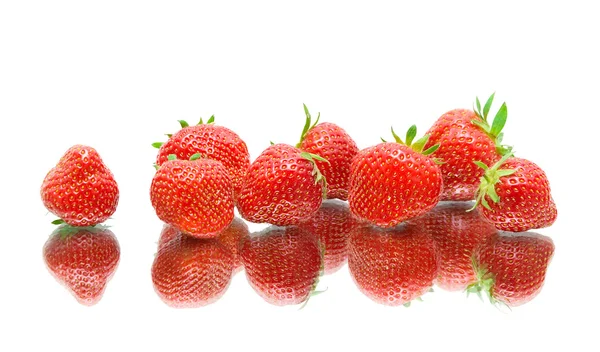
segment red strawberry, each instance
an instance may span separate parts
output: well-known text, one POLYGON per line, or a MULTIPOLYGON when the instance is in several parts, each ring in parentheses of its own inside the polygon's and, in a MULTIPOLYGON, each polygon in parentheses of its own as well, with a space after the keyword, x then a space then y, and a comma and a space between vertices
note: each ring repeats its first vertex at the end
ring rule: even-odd
POLYGON ((438 203, 442 189, 442 175, 435 161, 427 156, 436 150, 434 146, 423 152, 423 147, 427 141, 428 135, 412 143, 416 133, 416 126, 412 125, 407 134, 406 145, 391 129, 397 143, 390 143, 386 142, 361 150, 352 162, 349 189, 349 199, 350 210, 359 217, 381 227, 392 227, 403 221, 423 214, 431 209, 438 203))
POLYGON ((304 106, 306 117, 306 121, 300 142, 297 147, 309 153, 315 154, 321 156, 329 162, 318 161, 314 161, 327 181, 327 198, 338 198, 343 200, 347 200, 348 190, 348 182, 350 174, 350 165, 353 157, 357 154, 359 150, 354 141, 346 132, 346 131, 337 125, 332 123, 318 123, 320 115, 311 127, 311 116, 305 104, 304 106))
POLYGON ((429 291, 437 274, 438 262, 434 241, 419 227, 413 226, 401 225, 391 229, 382 229, 371 226, 360 227, 354 230, 350 237, 349 247, 348 266, 352 277, 359 289, 367 296, 376 302, 387 305, 395 306, 407 303, 429 291))
POLYGON ((221 163, 210 159, 196 158, 197 154, 192 156, 192 160, 170 160, 164 163, 157 171, 152 181, 150 193, 152 204, 158 217, 163 221, 194 237, 202 238, 215 237, 230 224, 234 216, 233 189, 229 175, 221 163))
POLYGON ((316 236, 321 244, 324 248, 324 274, 330 274, 336 271, 345 263, 348 253, 348 240, 350 233, 355 227, 359 226, 360 222, 353 216, 345 202, 333 200, 326 200, 322 204, 319 210, 311 217, 301 222, 298 227, 307 233, 316 236))
POLYGON ((43 254, 45 262, 49 270, 57 280, 67 287, 79 302, 84 305, 90 306, 99 302, 105 290, 107 282, 111 279, 118 265, 120 256, 120 250, 118 242, 114 234, 105 227, 73 227, 66 225, 61 225, 52 234, 44 245, 43 254))
POLYGON ((242 217, 249 221, 259 223, 265 222, 281 226, 298 224, 302 220, 312 216, 318 209, 322 202, 324 185, 325 181, 315 163, 315 159, 320 159, 319 156, 303 152, 299 149, 286 144, 275 144, 267 148, 251 165, 244 180, 244 184, 238 199, 238 209, 242 217))
POLYGON ((477 195, 477 206, 484 217, 494 224, 496 228, 506 231, 518 232, 550 226, 555 220, 557 216, 557 210, 551 195, 549 182, 543 170, 533 162, 524 159, 513 157, 510 152, 489 169, 484 163, 476 163, 485 171, 485 175, 481 178, 481 182, 477 195))
POLYGON ((491 126, 487 121, 488 114, 495 94, 491 95, 481 112, 481 105, 477 97, 477 112, 464 109, 456 109, 443 114, 427 132, 431 136, 425 148, 438 144, 441 146, 432 155, 444 162, 440 166, 443 175, 444 187, 441 200, 473 200, 483 172, 473 162, 479 161, 489 165, 495 163, 508 150, 501 145, 502 139, 501 131, 506 121, 507 113, 506 103, 501 106, 491 126))
POLYGON ((525 233, 511 234, 503 233, 492 237, 477 249, 475 254, 474 265, 478 274, 478 280, 468 288, 468 292, 480 295, 482 291, 486 293, 492 303, 500 302, 513 307, 527 303, 539 293, 545 280, 546 271, 554 252, 554 244, 550 238, 534 233, 525 233))
POLYGON ((188 236, 180 236, 173 239, 159 249, 152 266, 152 279, 156 292, 163 301, 170 306, 178 308, 190 308, 203 306, 217 301, 225 292, 231 280, 233 267, 233 255, 217 239, 199 239, 188 236))
POLYGON ((74 226, 92 226, 104 222, 115 212, 119 198, 119 190, 112 173, 105 165, 96 150, 92 147, 81 145, 74 145, 64 154, 58 163, 46 176, 41 187, 41 196, 44 204, 48 210, 62 219, 68 224, 74 226))
POLYGON ((423 216, 409 221, 411 223, 421 227, 434 239, 440 259, 440 265, 438 275, 434 282, 440 287, 450 291, 463 290, 476 279, 476 274, 472 265, 472 256, 475 249, 478 245, 497 232, 494 226, 487 221, 478 211, 467 212, 473 205, 469 202, 445 202, 440 204, 423 216))
POLYGON ((167 142, 163 143, 154 143, 153 145, 159 148, 156 164, 161 165, 168 160, 168 156, 172 154, 176 155, 178 159, 187 160, 193 155, 197 153, 201 154, 205 158, 212 159, 221 162, 230 175, 234 190, 234 195, 236 197, 241 188, 244 176, 249 166, 250 162, 249 152, 245 143, 237 134, 226 127, 215 125, 213 115, 205 125, 201 119, 199 124, 195 126, 190 126, 184 121, 179 121, 182 127, 182 129, 171 136, 167 142))
POLYGON ((322 264, 321 253, 318 243, 313 236, 307 234, 296 227, 270 227, 245 242, 242 247, 241 254, 247 277, 250 284, 259 295, 269 303, 282 306, 302 303, 306 301, 310 296, 317 284, 322 264))

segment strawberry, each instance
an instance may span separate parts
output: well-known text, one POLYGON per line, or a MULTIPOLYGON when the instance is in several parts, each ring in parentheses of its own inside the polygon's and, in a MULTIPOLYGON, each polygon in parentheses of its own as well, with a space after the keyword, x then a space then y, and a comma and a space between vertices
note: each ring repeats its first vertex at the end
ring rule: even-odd
POLYGON ((249 152, 245 143, 236 133, 225 127, 214 124, 214 116, 212 116, 205 125, 200 118, 200 124, 191 127, 187 122, 180 120, 182 129, 170 136, 169 140, 164 143, 154 143, 153 146, 159 148, 156 163, 159 166, 168 161, 168 156, 172 154, 176 155, 178 159, 187 160, 193 155, 198 153, 202 155, 203 157, 221 162, 230 175, 234 190, 234 196, 237 196, 241 188, 244 176, 249 166, 250 162, 249 152))
POLYGON ((312 216, 318 209, 322 202, 325 185, 325 181, 314 160, 325 160, 316 155, 308 153, 287 144, 276 144, 268 147, 251 165, 246 175, 242 189, 238 198, 238 209, 242 217, 249 221, 259 223, 265 222, 282 226, 298 224, 302 220, 312 216))
POLYGON ((158 217, 163 221, 192 236, 200 238, 215 237, 230 224, 234 216, 233 188, 229 174, 220 162, 209 159, 200 158, 198 153, 191 157, 192 160, 180 160, 172 159, 162 164, 157 171, 152 181, 150 193, 152 204, 158 217))
POLYGON ((419 226, 400 225, 396 228, 384 229, 369 226, 359 227, 350 234, 348 264, 352 278, 360 290, 367 296, 376 302, 387 305, 395 306, 403 304, 405 305, 429 291, 437 274, 438 266, 438 259, 434 242, 419 226))
POLYGON ((437 146, 433 146, 423 152, 423 148, 428 139, 427 135, 412 144, 417 128, 413 125, 408 131, 405 144, 392 130, 396 143, 386 142, 361 150, 353 160, 351 167, 348 198, 350 209, 356 216, 380 227, 392 227, 408 219, 422 215, 431 209, 438 203, 442 190, 442 175, 435 161, 427 156, 436 150, 437 146))
POLYGON ((349 211, 348 205, 344 202, 333 200, 326 200, 322 204, 319 210, 314 215, 300 223, 298 227, 307 233, 316 236, 320 243, 324 249, 324 274, 330 274, 335 272, 346 262, 348 251, 348 240, 350 232, 361 223, 349 211))
POLYGON ((80 304, 90 306, 99 302, 105 290, 107 283, 112 277, 118 265, 120 256, 120 247, 114 234, 108 229, 104 227, 73 227, 63 224, 54 231, 45 244, 43 250, 43 256, 48 269, 59 282, 66 286, 75 297, 80 304))
POLYGON ((74 226, 92 226, 104 222, 115 212, 119 198, 119 192, 117 184, 111 172, 105 165, 96 150, 92 147, 81 145, 75 145, 67 150, 56 166, 49 171, 45 178, 41 187, 41 196, 44 204, 47 209, 68 224, 74 226))
POLYGON ((435 280, 436 285, 449 291, 463 290, 476 279, 476 274, 472 265, 472 256, 475 249, 478 245, 497 232, 494 226, 487 221, 477 210, 468 212, 472 205, 468 202, 442 202, 431 211, 421 217, 409 220, 413 225, 421 226, 428 235, 434 240, 440 259, 440 265, 438 275, 435 280))
POLYGON ((301 137, 300 142, 295 146, 302 150, 323 157, 328 162, 318 161, 314 161, 327 181, 327 198, 335 198, 347 200, 348 190, 348 182, 350 174, 350 165, 353 157, 357 154, 359 150, 353 139, 347 134, 345 130, 335 124, 326 122, 318 124, 320 113, 314 124, 311 125, 311 116, 305 104, 304 109, 306 116, 306 122, 301 137))
POLYGON ((492 303, 503 303, 510 307, 518 306, 528 302, 539 293, 545 280, 546 271, 554 252, 554 244, 550 238, 534 233, 503 233, 493 236, 476 250, 473 264, 477 273, 478 280, 468 287, 467 293, 476 293, 481 296, 481 292, 485 292, 492 303))
POLYGON ((549 182, 546 175, 542 169, 534 163, 525 159, 514 157, 509 153, 491 167, 477 161, 477 163, 485 172, 477 193, 477 206, 484 217, 500 230, 518 232, 550 226, 555 220, 557 216, 557 209, 552 197, 549 182))
POLYGON ((502 105, 490 126, 487 120, 488 115, 495 94, 491 94, 482 111, 480 101, 476 98, 477 110, 456 109, 443 114, 427 132, 431 136, 425 146, 427 148, 436 144, 441 145, 432 155, 442 161, 440 167, 443 176, 444 188, 442 195, 442 200, 454 200, 458 201, 473 200, 479 183, 479 179, 484 173, 475 165, 474 160, 490 165, 500 159, 503 154, 507 152, 507 147, 501 145, 503 135, 501 131, 506 122, 507 112, 506 103, 502 105))
POLYGON ((313 236, 307 234, 296 227, 276 227, 272 226, 253 236, 242 245, 241 256, 249 283, 260 296, 269 303, 280 306, 297 304, 307 301, 317 284, 322 264, 321 251, 318 243, 313 236))
POLYGON ((174 238, 159 249, 151 269, 153 285, 158 295, 167 305, 178 308, 191 308, 203 306, 217 301, 225 292, 231 280, 233 268, 233 255, 217 239, 200 239, 187 236, 179 236, 174 238))

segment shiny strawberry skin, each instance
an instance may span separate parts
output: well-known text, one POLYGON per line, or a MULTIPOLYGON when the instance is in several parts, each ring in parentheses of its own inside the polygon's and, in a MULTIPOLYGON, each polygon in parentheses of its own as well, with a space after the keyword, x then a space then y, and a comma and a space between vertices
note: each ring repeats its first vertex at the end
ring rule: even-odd
POLYGON ((102 297, 108 282, 112 277, 117 268, 120 257, 120 248, 116 237, 110 230, 106 229, 83 227, 72 227, 64 225, 55 230, 45 244, 43 250, 43 256, 48 269, 58 281, 65 285, 81 305, 91 306, 98 303, 102 297))
POLYGON ((116 210, 119 198, 119 189, 112 173, 103 162, 97 151, 92 147, 81 145, 74 145, 61 158, 56 166, 49 171, 45 178, 41 187, 41 197, 46 208, 70 225, 75 226, 93 226, 107 220, 116 210))
POLYGON ((315 161, 318 167, 327 181, 327 198, 337 198, 343 200, 347 200, 348 190, 348 182, 350 174, 350 165, 353 158, 359 150, 353 139, 347 134, 345 130, 333 123, 320 123, 308 131, 300 144, 299 148, 307 152, 318 155, 326 159, 329 162, 315 161))
POLYGON ((153 284, 156 292, 167 305, 177 308, 192 308, 204 306, 216 302, 226 292, 231 280, 233 269, 233 255, 217 239, 200 239, 183 235, 173 239, 160 248, 155 258, 151 271, 153 284))
POLYGON ((497 204, 488 199, 489 210, 481 204, 477 205, 483 216, 499 230, 515 232, 519 232, 551 226, 557 218, 557 209, 552 197, 549 182, 545 173, 539 166, 532 162, 522 158, 510 157, 502 164, 501 169, 517 170, 511 175, 500 177, 498 183, 494 186, 500 199, 497 204))
POLYGON ((242 217, 249 221, 257 223, 268 223, 281 226, 294 225, 314 214, 321 205, 323 194, 321 181, 315 183, 314 168, 310 161, 301 156, 302 150, 286 144, 275 144, 267 148, 251 165, 244 180, 243 187, 238 198, 238 209, 242 217))
POLYGON ((161 165, 167 161, 170 154, 175 154, 179 160, 189 160, 192 155, 200 153, 203 157, 221 162, 230 175, 234 190, 234 195, 238 194, 241 188, 244 176, 250 164, 250 157, 246 144, 236 133, 225 127, 212 124, 202 124, 194 126, 190 126, 183 128, 171 136, 167 142, 160 147, 157 157, 156 164, 161 165))
POLYGON ((152 204, 158 217, 166 223, 174 226, 185 233, 198 238, 204 238, 215 237, 230 224, 234 216, 233 189, 229 174, 220 162, 203 158, 195 160, 173 160, 165 162, 157 171, 152 181, 150 193, 152 204))
POLYGON ((415 219, 409 220, 410 223, 421 227, 434 240, 440 259, 440 265, 438 275, 435 280, 435 284, 445 290, 452 291, 463 290, 477 278, 472 263, 472 257, 475 249, 483 242, 498 232, 495 227, 490 223, 476 210, 468 211, 473 206, 472 202, 442 202, 432 210, 426 214, 415 219))
POLYGON ((314 237, 307 234, 296 227, 270 227, 252 236, 250 240, 245 241, 241 250, 241 255, 248 281, 255 291, 268 303, 279 306, 299 304, 307 300, 317 284, 322 264, 320 247, 314 237))
POLYGON ((361 150, 352 161, 349 185, 349 200, 350 209, 356 216, 380 227, 392 227, 408 219, 422 215, 434 207, 439 202, 442 189, 442 175, 439 168, 432 159, 416 152, 404 145, 397 143, 383 143, 361 150))
POLYGON ((393 306, 405 304, 429 291, 437 274, 439 261, 433 239, 424 232, 420 227, 414 226, 401 225, 391 229, 383 229, 372 226, 366 226, 355 229, 350 236, 349 247, 348 265, 352 278, 362 293, 374 301, 381 304, 393 306))
POLYGON ((550 238, 534 233, 502 233, 492 237, 481 245, 476 251, 476 261, 478 266, 488 272, 494 280, 491 292, 493 298, 513 307, 521 305, 530 301, 540 292, 544 283, 547 269, 555 250, 553 242, 550 238))
POLYGON ((496 149, 495 142, 479 127, 470 121, 478 118, 472 110, 456 109, 443 114, 434 124, 427 133, 430 137, 425 149, 437 144, 441 145, 431 156, 440 159, 443 163, 439 166, 443 176, 444 188, 442 195, 442 200, 452 200, 456 201, 473 200, 478 187, 480 178, 483 174, 483 170, 473 163, 476 161, 480 161, 487 165, 492 165, 501 158, 496 149))

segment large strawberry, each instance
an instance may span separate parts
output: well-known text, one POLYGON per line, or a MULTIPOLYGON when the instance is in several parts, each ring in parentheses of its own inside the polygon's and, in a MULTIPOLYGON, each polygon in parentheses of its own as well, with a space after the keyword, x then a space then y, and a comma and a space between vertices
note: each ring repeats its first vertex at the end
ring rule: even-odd
POLYGON ((428 139, 427 135, 413 143, 416 133, 416 126, 413 125, 408 131, 405 144, 392 130, 396 142, 386 142, 361 150, 352 161, 349 185, 349 200, 350 209, 355 215, 380 227, 392 227, 408 219, 424 214, 435 206, 439 202, 442 189, 442 175, 435 160, 427 156, 436 150, 437 146, 433 146, 423 152, 423 148, 428 139))
POLYGON ((423 228, 427 234, 434 239, 440 259, 440 265, 438 275, 435 280, 436 284, 443 289, 451 291, 463 290, 476 279, 476 274, 472 265, 472 256, 475 249, 478 245, 497 232, 494 226, 487 221, 477 210, 468 212, 472 206, 471 202, 443 202, 426 214, 409 222, 423 228))
POLYGON ((546 271, 554 252, 554 244, 550 238, 534 233, 521 233, 513 234, 503 233, 492 237, 476 250, 473 264, 477 273, 477 280, 467 288, 467 292, 481 294, 482 292, 486 293, 493 304, 499 302, 511 306, 517 306, 528 302, 539 293, 545 280, 546 271))
POLYGON ((178 159, 187 160, 193 155, 199 153, 205 158, 212 159, 221 162, 229 173, 233 184, 234 192, 235 197, 241 188, 243 178, 247 170, 250 163, 249 153, 246 144, 236 133, 225 127, 214 124, 214 115, 204 124, 201 118, 199 125, 191 126, 186 122, 180 119, 182 129, 170 136, 169 140, 164 143, 156 143, 152 144, 159 149, 156 161, 156 165, 161 165, 168 160, 168 156, 172 154, 176 155, 178 159))
POLYGON ((117 184, 111 172, 105 165, 96 150, 92 147, 81 145, 75 145, 67 150, 58 163, 46 176, 41 187, 41 196, 44 204, 48 210, 59 217, 68 224, 74 226, 92 226, 104 222, 115 212, 119 198, 119 192, 117 184))
POLYGON ((360 227, 354 230, 350 237, 348 263, 351 276, 358 287, 366 296, 379 303, 394 306, 407 304, 430 290, 438 269, 438 259, 434 242, 419 226, 400 225, 391 229, 383 229, 371 226, 360 227))
POLYGON ((326 122, 318 124, 320 113, 313 125, 312 118, 305 104, 304 109, 306 116, 306 122, 301 137, 300 142, 295 146, 307 152, 318 155, 327 160, 326 162, 316 160, 316 164, 327 181, 327 198, 338 198, 343 200, 347 200, 348 190, 348 182, 350 174, 350 165, 353 157, 357 154, 359 150, 353 139, 339 126, 335 124, 326 122))
POLYGON ((505 124, 507 115, 506 103, 502 105, 490 126, 488 116, 494 97, 493 93, 485 104, 482 111, 480 100, 476 99, 477 111, 462 109, 452 110, 442 115, 427 132, 430 136, 425 148, 438 144, 441 145, 432 155, 442 161, 440 167, 443 176, 444 188, 442 195, 442 200, 473 200, 479 183, 479 179, 483 174, 482 170, 475 165, 473 161, 479 161, 489 165, 495 163, 507 151, 507 147, 501 145, 503 135, 501 131, 505 124))
POLYGON ((483 216, 497 228, 505 231, 518 232, 550 226, 556 220, 557 214, 557 209, 552 197, 549 182, 545 173, 538 165, 525 159, 514 157, 509 153, 491 167, 481 163, 477 162, 484 172, 477 194, 477 206, 483 216))
POLYGON ((200 239, 187 236, 177 236, 161 247, 156 256, 151 271, 154 287, 160 298, 170 306, 178 308, 191 308, 203 306, 215 302, 224 294, 231 280, 233 268, 233 254, 221 243, 215 239, 200 239))
POLYGON ((302 220, 312 216, 318 209, 322 202, 325 185, 325 180, 315 163, 316 159, 325 160, 318 156, 308 153, 287 144, 276 144, 268 147, 251 165, 245 177, 243 187, 238 198, 238 210, 243 218, 252 222, 260 223, 264 222, 282 226, 298 224, 302 220))
POLYGON ((315 238, 296 227, 270 227, 252 236, 250 240, 245 241, 241 250, 242 259, 248 281, 257 293, 266 301, 275 305, 291 305, 306 302, 317 285, 322 265, 321 250, 315 238))
POLYGON ((318 211, 314 215, 303 221, 297 226, 307 233, 317 237, 324 250, 324 274, 330 274, 337 271, 346 261, 348 252, 348 239, 351 231, 360 224, 357 218, 351 213, 347 204, 337 200, 325 200, 318 211))
POLYGON ((158 217, 163 221, 194 237, 202 238, 215 237, 230 224, 234 216, 233 188, 229 174, 220 162, 214 160, 202 158, 197 153, 190 158, 193 160, 170 160, 162 164, 157 171, 152 181, 150 191, 151 201, 158 217))
POLYGON ((65 285, 81 304, 90 306, 96 304, 101 299, 106 287, 107 283, 113 275, 118 265, 120 256, 120 250, 118 242, 114 234, 106 228, 100 226, 96 227, 72 227, 68 225, 61 225, 52 234, 45 244, 43 250, 43 256, 48 269, 58 281, 65 285))

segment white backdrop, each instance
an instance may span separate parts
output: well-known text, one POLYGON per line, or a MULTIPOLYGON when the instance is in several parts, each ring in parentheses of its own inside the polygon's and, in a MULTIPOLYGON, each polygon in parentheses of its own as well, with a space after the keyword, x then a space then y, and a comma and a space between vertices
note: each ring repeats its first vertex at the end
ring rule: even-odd
POLYGON ((592 6, 574 1, 536 5, 519 2, 420 2, 412 6, 383 2, 263 2, 159 2, 153 1, 51 2, 7 1, 0 4, 0 127, 4 157, 0 174, 0 215, 3 225, 0 261, 0 318, 3 326, 0 350, 99 350, 126 347, 142 350, 245 348, 268 350, 344 349, 405 350, 427 346, 441 350, 533 350, 538 348, 595 345, 592 326, 584 320, 597 318, 599 311, 593 295, 598 291, 596 252, 599 244, 594 218, 598 189, 593 176, 600 76, 597 37, 600 27, 592 6), (554 239, 556 250, 543 291, 534 301, 505 314, 473 297, 437 290, 407 309, 379 306, 358 292, 345 267, 320 281, 329 291, 312 299, 305 309, 274 307, 264 302, 249 286, 243 273, 236 275, 224 297, 214 305, 192 310, 174 310, 163 304, 153 290, 150 271, 161 227, 148 198, 156 150, 149 145, 179 128, 177 119, 197 120, 215 113, 217 122, 234 130, 246 141, 253 160, 271 141, 297 143, 304 121, 302 102, 325 120, 342 125, 362 149, 388 136, 391 124, 401 132, 415 122, 422 134, 445 111, 459 107, 470 108, 476 94, 484 98, 496 90, 498 104, 506 100, 509 112, 505 142, 514 145, 517 155, 534 161, 547 172, 560 216, 553 227, 538 231, 554 239), (53 228, 38 191, 45 174, 70 146, 79 142, 95 147, 115 176, 122 192, 118 210, 109 222, 121 245, 121 262, 100 303, 91 308, 82 306, 50 276, 42 259, 42 247, 53 228))

